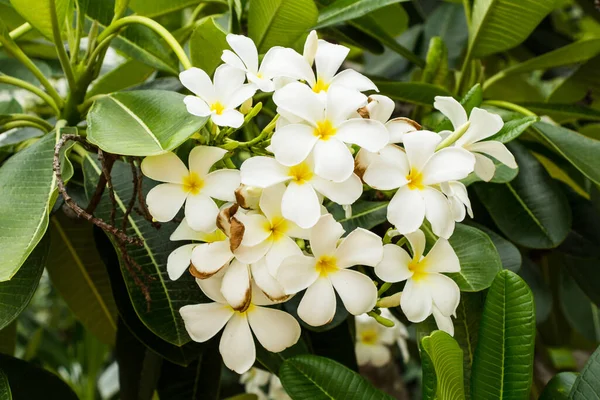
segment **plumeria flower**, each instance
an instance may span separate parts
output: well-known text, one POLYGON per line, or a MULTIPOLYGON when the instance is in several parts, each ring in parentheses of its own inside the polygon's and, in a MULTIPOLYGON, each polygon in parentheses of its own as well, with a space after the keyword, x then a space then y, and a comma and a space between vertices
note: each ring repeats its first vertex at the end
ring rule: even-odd
POLYGON ((474 171, 478 177, 485 181, 489 181, 493 178, 495 171, 495 167, 494 162, 484 155, 493 157, 502 163, 513 169, 518 167, 514 157, 502 142, 489 140, 485 141, 483 140, 497 133, 503 127, 503 122, 500 116, 489 112, 483 109, 474 107, 468 119, 465 110, 460 103, 451 97, 437 96, 435 98, 434 107, 444 114, 451 122, 455 130, 460 130, 464 129, 465 133, 455 142, 455 146, 464 148, 474 154, 476 161, 474 171))
POLYGON ((268 397, 263 389, 265 387, 268 385, 271 378, 271 373, 258 368, 252 367, 251 369, 241 375, 239 381, 240 384, 244 385, 245 393, 251 394, 255 394, 259 400, 268 400, 268 397))
POLYGON ((307 289, 297 309, 299 317, 311 326, 321 326, 333 320, 336 309, 336 299, 335 292, 337 292, 348 312, 357 315, 370 311, 375 305, 377 298, 377 290, 370 277, 348 268, 358 265, 376 266, 382 258, 382 240, 372 232, 358 228, 337 244, 344 232, 341 224, 335 221, 332 215, 328 214, 321 217, 319 221, 310 231, 310 244, 313 256, 299 255, 286 258, 278 270, 277 277, 287 294, 292 294, 307 289))
POLYGON ((179 77, 182 84, 196 96, 186 96, 184 99, 188 112, 196 116, 205 117, 210 116, 212 121, 217 125, 238 128, 243 124, 244 116, 240 111, 236 110, 242 103, 253 96, 257 88, 252 84, 244 84, 245 78, 244 71, 232 67, 228 65, 220 65, 214 73, 214 85, 205 71, 194 67, 180 73, 179 77))
POLYGON ((385 366, 391 359, 390 345, 398 344, 405 362, 407 361, 409 356, 406 341, 408 337, 408 332, 405 326, 401 322, 397 321, 387 309, 382 309, 382 316, 393 321, 395 325, 392 327, 386 327, 377 322, 375 319, 365 314, 356 316, 355 320, 356 334, 356 341, 355 350, 359 366, 370 364, 377 367, 385 366))
POLYGON ((466 187, 462 182, 454 181, 448 181, 450 182, 445 182, 440 185, 442 192, 447 196, 455 221, 458 222, 464 220, 466 212, 473 219, 473 212, 466 187))
POLYGON ((219 209, 212 198, 224 201, 235 201, 234 191, 240 184, 239 170, 225 169, 209 172, 212 166, 226 154, 226 150, 215 147, 203 146, 197 146, 190 152, 188 160, 189 170, 177 155, 171 152, 156 156, 145 157, 141 165, 142 172, 151 179, 161 182, 166 182, 151 189, 147 196, 147 202, 148 208, 154 219, 161 222, 172 221, 185 202, 185 216, 190 227, 196 231, 211 232, 215 230, 216 226, 215 222, 219 209))
POLYGON ((281 213, 284 218, 296 224, 302 228, 310 228, 316 224, 321 215, 322 195, 341 205, 349 205, 355 202, 362 193, 362 184, 359 177, 352 173, 347 180, 337 183, 319 177, 315 172, 315 167, 311 157, 296 165, 288 167, 279 163, 276 159, 268 157, 258 156, 247 159, 242 165, 240 169, 243 184, 264 188, 269 188, 282 183, 288 183, 281 197, 281 213))
POLYGON ((441 183, 465 178, 473 169, 475 161, 474 156, 466 150, 458 147, 445 148, 436 152, 435 149, 442 139, 438 134, 428 131, 417 131, 404 134, 404 150, 391 145, 381 152, 381 157, 369 165, 363 176, 363 180, 369 185, 380 190, 390 190, 399 188, 388 205, 387 218, 401 234, 413 232, 421 226, 425 217, 430 223, 435 234, 448 239, 453 232, 455 223, 448 199, 438 188, 441 183))
POLYGON ((314 172, 321 177, 336 182, 345 181, 351 176, 354 168, 354 160, 351 152, 346 143, 357 145, 373 152, 378 151, 388 143, 389 135, 384 125, 380 121, 349 117, 356 114, 356 110, 366 104, 367 98, 359 92, 341 87, 334 87, 328 93, 325 103, 305 85, 298 82, 294 82, 275 92, 273 99, 279 108, 303 121, 285 125, 276 130, 272 138, 271 147, 277 161, 286 166, 293 166, 301 163, 313 153, 315 165, 314 172))
POLYGON ((186 329, 193 340, 197 342, 206 342, 217 334, 224 328, 219 347, 225 365, 232 370, 240 374, 249 370, 255 362, 256 352, 253 335, 264 348, 271 352, 280 352, 293 345, 298 341, 301 331, 299 324, 292 316, 280 310, 264 307, 274 303, 265 297, 256 289, 252 290, 251 301, 246 309, 237 311, 233 308, 221 294, 220 289, 223 285, 218 276, 207 280, 196 280, 202 290, 214 303, 209 303, 183 306, 180 310, 186 329))
POLYGON ((443 238, 438 239, 427 255, 423 256, 426 242, 424 233, 418 230, 412 233, 405 235, 409 242, 413 251, 413 258, 402 248, 393 244, 385 244, 383 259, 375 268, 375 272, 378 277, 387 282, 396 282, 407 281, 401 296, 401 309, 409 320, 416 323, 422 322, 432 313, 439 328, 453 335, 454 329, 450 316, 455 315, 460 299, 460 291, 458 285, 450 278, 441 273, 460 273, 460 264, 456 254, 447 240, 443 238))

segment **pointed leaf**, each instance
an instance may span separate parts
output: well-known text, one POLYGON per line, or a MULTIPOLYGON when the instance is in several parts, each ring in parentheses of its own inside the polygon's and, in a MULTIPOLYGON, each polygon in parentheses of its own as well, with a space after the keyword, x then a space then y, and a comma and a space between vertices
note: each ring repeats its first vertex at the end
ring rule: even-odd
POLYGON ((568 398, 570 400, 596 400, 600 399, 600 346, 590 357, 587 362, 581 373, 574 382, 573 386, 568 398))
POLYGON ((0 330, 0 353, 10 355, 14 355, 16 349, 17 331, 17 322, 15 319, 12 323, 0 330))
POLYGON ((463 353, 458 344, 448 333, 441 331, 435 331, 431 335, 424 338, 420 341, 421 353, 426 352, 431 362, 423 372, 424 380, 429 380, 434 375, 437 383, 435 394, 432 398, 443 400, 458 400, 465 399, 463 380, 463 353))
POLYGON ((518 104, 540 115, 547 115, 549 116, 558 122, 563 123, 578 120, 600 121, 600 111, 589 107, 577 104, 548 103, 528 102, 521 102, 518 104))
POLYGON ((345 216, 345 211, 341 206, 332 203, 328 208, 337 221, 341 223, 346 231, 349 232, 359 227, 366 229, 371 229, 380 224, 386 222, 387 218, 386 218, 388 202, 378 202, 358 200, 357 202, 352 205, 352 215, 348 217, 345 216))
POLYGON ((0 370, 0 400, 12 400, 12 395, 10 387, 7 376, 5 375, 1 369, 0 370))
POLYGON ((343 23, 343 22, 361 17, 385 6, 407 0, 338 0, 320 10, 318 21, 314 29, 321 29, 330 26, 343 23))
POLYGON ((524 116, 526 117, 510 120, 505 122, 501 130, 486 140, 491 140, 498 141, 502 143, 507 143, 515 139, 519 136, 533 124, 539 121, 539 117, 529 116, 524 116))
MULTIPOLYGON (((9 0, 16 11, 36 29, 49 40, 53 41, 52 24, 50 9, 50 0, 9 0)), ((70 21, 72 5, 71 0, 55 0, 56 13, 59 24, 59 31, 62 31, 66 23, 68 15, 70 21)))
POLYGON ((222 62, 221 57, 223 50, 231 48, 226 40, 226 33, 218 25, 213 18, 208 18, 198 26, 193 32, 190 38, 189 44, 191 61, 193 65, 205 71, 211 77, 216 69, 222 62))
POLYGON ((97 80, 86 94, 87 98, 100 94, 111 93, 135 86, 144 82, 151 76, 155 69, 141 62, 134 59, 131 59, 104 74, 97 80))
POLYGON ((579 374, 572 372, 560 372, 553 377, 547 384, 539 398, 539 400, 568 400, 568 397, 573 385, 579 374))
POLYGON ((456 311, 456 318, 454 321, 454 338, 462 350, 463 354, 463 366, 465 395, 466 399, 471 399, 470 390, 471 374, 474 355, 478 340, 479 325, 484 303, 484 297, 483 293, 461 293, 461 300, 456 311))

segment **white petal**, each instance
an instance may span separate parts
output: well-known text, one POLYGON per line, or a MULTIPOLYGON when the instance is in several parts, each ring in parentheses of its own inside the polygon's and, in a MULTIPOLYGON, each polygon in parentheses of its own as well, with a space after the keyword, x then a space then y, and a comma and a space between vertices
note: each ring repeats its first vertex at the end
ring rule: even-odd
POLYGON ((377 152, 389 143, 389 134, 384 124, 375 120, 363 119, 356 118, 345 121, 339 127, 335 137, 347 143, 355 144, 372 152, 377 152))
POLYGON ((254 246, 266 240, 271 236, 270 223, 264 215, 258 214, 251 214, 237 213, 235 217, 237 219, 244 225, 244 234, 241 245, 246 246, 254 246))
POLYGON ((412 190, 405 186, 398 190, 388 205, 387 216, 388 221, 393 224, 400 233, 404 234, 416 231, 422 225, 425 215, 425 203, 419 190, 412 190))
POLYGON ((489 158, 483 155, 478 153, 474 153, 475 158, 476 162, 475 161, 474 171, 477 176, 484 181, 489 182, 493 177, 495 173, 496 168, 494 162, 489 158))
POLYGON ((236 258, 242 262, 249 264, 254 263, 258 261, 263 258, 272 246, 272 240, 270 239, 262 242, 256 245, 250 247, 241 245, 235 250, 235 254, 236 258))
POLYGON ((318 137, 313 134, 314 128, 305 124, 289 124, 276 131, 272 138, 271 144, 276 160, 280 163, 286 166, 292 166, 300 163, 306 159, 318 140, 318 137))
POLYGON ((456 146, 462 146, 474 143, 491 136, 497 133, 503 127, 503 121, 499 115, 491 113, 488 111, 475 107, 471 112, 469 119, 470 125, 466 132, 456 141, 456 146))
POLYGON ((208 277, 213 275, 226 265, 227 265, 234 255, 231 253, 229 240, 198 245, 192 252, 192 263, 198 272, 208 277))
POLYGON ((262 346, 267 350, 271 352, 280 352, 293 345, 297 342, 300 337, 301 331, 300 325, 291 315, 280 310, 262 307, 255 307, 252 311, 248 312, 248 320, 254 334, 262 346))
POLYGON ((257 76, 252 74, 248 74, 248 81, 261 91, 267 93, 273 92, 275 89, 275 85, 273 81, 271 79, 262 77, 260 78, 257 76))
POLYGON ((216 221, 219 211, 218 207, 212 199, 206 195, 200 193, 200 194, 188 196, 185 208, 185 216, 190 227, 195 230, 206 232, 213 232, 216 228, 216 221))
POLYGON ((196 282, 199 287, 206 296, 213 301, 226 305, 228 305, 225 299, 221 293, 221 289, 223 277, 225 270, 223 269, 208 279, 200 279, 196 278, 196 282))
POLYGON ((265 263, 271 276, 276 276, 279 268, 283 261, 288 257, 295 255, 302 255, 302 252, 294 240, 286 236, 284 236, 274 241, 265 256, 265 263))
POLYGON ((173 219, 178 212, 188 196, 188 193, 184 190, 182 185, 171 183, 164 183, 156 186, 150 190, 147 196, 146 201, 149 211, 155 220, 162 222, 167 222, 173 219))
POLYGON ((318 177, 313 178, 312 184, 317 191, 334 202, 341 205, 349 205, 354 203, 359 198, 362 193, 363 189, 362 183, 360 179, 356 174, 352 174, 348 180, 338 183, 318 177))
POLYGON ((223 358, 224 364, 230 369, 240 374, 244 373, 250 369, 254 363, 256 358, 256 351, 251 331, 247 319, 246 313, 234 313, 225 328, 219 346, 219 350, 223 358))
POLYGON ((312 326, 322 326, 333 320, 336 309, 336 299, 333 287, 328 278, 319 278, 307 289, 297 309, 298 315, 303 321, 312 326))
POLYGON ((393 144, 389 144, 379 151, 379 155, 382 161, 393 166, 398 169, 399 169, 402 175, 408 175, 410 171, 410 167, 409 160, 407 156, 405 151, 400 147, 393 144))
POLYGON ((401 307, 408 320, 416 323, 421 322, 427 318, 431 314, 433 301, 428 286, 423 279, 416 281, 412 279, 409 279, 406 284, 401 296, 401 307))
POLYGON ((161 182, 165 182, 181 184, 184 178, 188 176, 189 172, 185 165, 175 153, 171 152, 155 156, 149 156, 144 159, 141 164, 141 169, 143 174, 153 180, 161 182))
POLYGON ((191 255, 193 250, 198 244, 189 244, 180 247, 171 252, 168 257, 167 262, 167 269, 168 275, 171 280, 175 280, 179 279, 182 275, 188 268, 191 262, 191 255))
POLYGON ((434 305, 432 309, 432 313, 434 317, 438 329, 446 332, 452 336, 454 335, 454 326, 452 320, 450 316, 444 316, 434 305))
POLYGON ((308 63, 308 64, 312 65, 314 61, 318 47, 318 37, 316 31, 312 30, 307 37, 304 45, 303 52, 303 56, 308 63))
POLYGON ((248 265, 242 263, 234 259, 227 268, 223 277, 221 288, 221 293, 231 307, 236 310, 244 310, 249 306, 251 299, 251 277, 248 265))
POLYGON ((362 265, 374 267, 380 262, 383 256, 383 248, 382 239, 374 233, 361 228, 357 228, 344 238, 338 247, 335 254, 339 268, 346 268, 357 265, 362 265))
POLYGON ((300 184, 291 181, 284 194, 282 201, 282 213, 285 218, 295 223, 302 228, 310 228, 316 224, 320 216, 320 202, 312 186, 308 183, 300 184))
POLYGON ((403 138, 405 133, 416 131, 417 129, 414 125, 409 122, 404 118, 395 118, 386 123, 385 125, 388 130, 390 137, 390 143, 403 143, 403 138))
POLYGON ((437 146, 442 140, 438 134, 430 131, 422 130, 423 131, 418 131, 406 133, 403 138, 404 147, 411 167, 417 171, 422 171, 429 158, 433 155, 437 146))
POLYGON ((196 95, 200 97, 207 102, 211 102, 215 97, 215 92, 210 77, 201 69, 193 67, 180 73, 179 76, 182 85, 196 95))
POLYGON ((445 148, 433 154, 422 170, 423 184, 428 185, 433 185, 452 180, 457 180, 464 179, 467 175, 473 171, 475 162, 473 155, 466 150, 458 147, 445 148))
POLYGON ((378 367, 382 367, 390 361, 391 357, 390 349, 384 345, 379 344, 372 346, 371 353, 371 357, 370 361, 373 366, 378 367))
POLYGON ((255 74, 258 70, 258 52, 255 44, 252 39, 242 35, 228 34, 226 37, 227 42, 231 47, 234 52, 239 56, 249 70, 255 74))
POLYGON ((234 312, 229 306, 217 303, 204 303, 206 304, 189 305, 182 307, 179 311, 184 321, 185 326, 188 333, 193 340, 197 342, 204 342, 210 339, 216 335, 230 319, 234 312))
POLYGON ((339 73, 332 79, 331 84, 331 88, 338 86, 349 88, 361 92, 371 90, 378 91, 377 87, 370 79, 356 71, 352 69, 347 69, 339 73))
POLYGON ((226 109, 221 114, 211 113, 211 119, 216 125, 221 126, 229 127, 238 128, 243 124, 244 118, 243 114, 236 110, 230 109, 226 109))
POLYGON ((375 266, 375 274, 381 279, 386 282, 400 282, 408 279, 414 274, 409 270, 408 266, 412 259, 405 250, 398 246, 393 244, 386 244, 383 248, 383 257, 380 263, 375 266))
POLYGON ((367 97, 363 94, 355 90, 338 86, 329 88, 327 95, 327 103, 326 118, 333 123, 334 126, 338 126, 342 122, 356 114, 356 110, 366 105, 367 103, 367 97))
POLYGON ((226 103, 228 99, 241 89, 246 78, 245 72, 236 68, 226 64, 223 64, 216 68, 213 80, 217 99, 222 103, 226 103))
POLYGON ((259 203, 260 210, 264 213, 266 217, 269 221, 273 221, 274 219, 282 217, 281 204, 286 188, 285 184, 277 184, 265 189, 264 189, 261 195, 259 203))
POLYGON ((212 146, 205 146, 201 145, 193 148, 189 153, 188 162, 190 171, 195 172, 202 178, 208 174, 212 166, 217 162, 222 159, 227 152, 226 150, 212 146))
POLYGON ((342 64, 348 54, 350 49, 344 46, 333 44, 319 39, 318 46, 315 58, 317 74, 317 77, 327 83, 330 83, 342 64))
POLYGON ((295 80, 303 80, 312 86, 315 82, 315 77, 310 64, 299 54, 295 50, 288 48, 274 47, 269 50, 263 59, 260 69, 263 75, 271 77, 287 78, 291 78, 295 80))
POLYGON ((252 278, 255 283, 266 296, 274 300, 282 300, 288 298, 281 285, 268 270, 264 259, 251 265, 252 278))
POLYGON ((305 289, 314 283, 318 276, 319 275, 315 267, 316 258, 303 255, 298 255, 296 256, 291 256, 284 259, 277 272, 276 278, 284 288, 286 294, 294 294, 305 289))
POLYGON ((432 229, 435 234, 443 238, 449 238, 454 231, 455 223, 451 209, 446 197, 439 191, 430 187, 427 187, 421 191, 426 206, 425 214, 427 219, 431 224, 432 229))
POLYGON ((257 86, 253 84, 246 84, 243 85, 230 95, 226 98, 225 103, 226 108, 236 108, 244 102, 254 96, 257 90, 257 86))
POLYGON ((434 305, 438 308, 443 315, 449 316, 455 314, 457 308, 460 300, 460 290, 457 284, 450 278, 441 274, 428 274, 426 278, 430 291, 434 305))
POLYGON ((279 163, 273 158, 261 156, 252 157, 244 161, 240 167, 241 177, 241 182, 246 185, 266 188, 290 179, 287 168, 279 163))
POLYGON ((224 240, 225 238, 224 234, 220 231, 215 231, 208 233, 194 230, 190 228, 185 217, 181 222, 169 238, 171 241, 190 240, 206 242, 211 242, 219 240, 224 240))
POLYGON ((448 199, 452 213, 455 222, 459 222, 463 221, 466 216, 466 214, 465 205, 455 197, 448 197, 448 199))
POLYGON ((434 107, 447 117, 451 122, 454 128, 457 129, 463 125, 467 122, 467 115, 465 110, 461 104, 458 101, 451 97, 443 96, 436 96, 434 99, 434 107))
POLYGON ((229 50, 224 50, 221 57, 221 60, 227 64, 235 68, 245 71, 246 67, 241 59, 238 55, 229 50))
POLYGON ((367 106, 369 113, 369 118, 375 120, 385 123, 389 120, 394 111, 395 107, 395 102, 386 96, 374 94, 369 96, 370 101, 367 106))
POLYGON ((207 175, 204 182, 204 187, 201 189, 202 193, 214 198, 224 201, 235 201, 235 190, 240 186, 240 171, 232 169, 224 169, 220 170, 214 171, 207 175))
POLYGON ((273 96, 273 100, 278 107, 305 120, 314 125, 319 121, 323 119, 324 113, 324 105, 319 98, 307 85, 297 82, 293 82, 276 91, 273 96))
POLYGON ((196 96, 184 96, 184 103, 188 112, 193 115, 201 117, 206 117, 211 115, 211 110, 209 105, 202 99, 196 96))
POLYGON ((419 261, 423 256, 426 244, 426 239, 424 233, 419 229, 410 233, 406 233, 405 235, 409 243, 410 243, 413 254, 413 259, 419 261))
POLYGON ((454 250, 446 239, 440 238, 434 245, 427 255, 426 272, 460 272, 460 262, 454 250))
POLYGON ((466 187, 463 183, 456 181, 452 181, 441 185, 442 190, 447 196, 451 196, 459 202, 461 206, 461 208, 463 204, 467 209, 470 216, 473 217, 473 213, 471 208, 471 204, 466 187))
POLYGON ((370 186, 376 189, 383 190, 389 190, 396 189, 405 185, 409 182, 405 177, 409 174, 388 163, 384 162, 380 159, 378 159, 370 164, 363 175, 363 180, 370 186))
POLYGON ((493 157, 499 161, 506 165, 510 168, 514 169, 518 167, 513 155, 506 147, 503 143, 496 141, 485 141, 472 144, 467 147, 468 151, 474 152, 483 153, 493 157))
POLYGON ((376 303, 377 299, 377 289, 372 280, 368 276, 356 271, 348 269, 342 269, 329 275, 330 280, 341 299, 348 312, 354 315, 358 315, 372 310, 376 303))
POLYGON ((354 160, 350 151, 346 145, 335 137, 328 140, 318 140, 313 149, 315 164, 314 172, 321 177, 336 182, 341 182, 349 179, 353 172, 354 168, 354 160))
POLYGON ((326 255, 333 256, 336 250, 337 244, 338 241, 345 232, 341 224, 335 220, 331 214, 326 214, 321 217, 316 225, 310 230, 310 241, 311 249, 316 258, 326 255))

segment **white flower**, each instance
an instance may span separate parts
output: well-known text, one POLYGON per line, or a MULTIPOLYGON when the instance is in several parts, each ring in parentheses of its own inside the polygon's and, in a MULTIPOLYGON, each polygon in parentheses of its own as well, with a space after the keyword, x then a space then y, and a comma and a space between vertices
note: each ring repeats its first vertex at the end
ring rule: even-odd
POLYGON ((513 156, 503 143, 496 141, 481 141, 497 133, 503 127, 503 122, 500 116, 476 107, 472 110, 468 120, 466 112, 460 103, 451 97, 435 96, 434 107, 444 114, 451 122, 455 130, 466 129, 465 133, 455 142, 455 146, 464 148, 473 153, 476 160, 474 170, 477 176, 485 181, 489 181, 493 178, 495 171, 495 166, 492 160, 483 154, 493 157, 509 167, 514 169, 518 167, 513 156))
POLYGON ((460 272, 460 263, 452 247, 446 239, 440 238, 424 258, 425 237, 422 231, 418 230, 412 233, 405 235, 413 250, 413 258, 402 248, 393 244, 385 244, 383 259, 375 268, 376 275, 386 282, 398 282, 406 280, 406 284, 401 296, 401 307, 408 320, 417 323, 426 319, 429 315, 433 314, 439 328, 453 335, 454 329, 450 316, 455 314, 460 300, 460 291, 457 284, 453 280, 441 273, 460 272))
POLYGON ((356 316, 355 320, 356 332, 356 343, 355 347, 358 364, 363 365, 370 364, 377 367, 381 367, 389 362, 391 358, 391 352, 389 346, 397 343, 402 353, 404 360, 408 361, 408 354, 406 340, 409 336, 405 326, 396 319, 392 315, 387 309, 382 309, 382 316, 394 322, 394 327, 386 327, 377 322, 375 319, 365 314, 356 316))
POLYGON ((373 266, 378 264, 382 257, 382 240, 372 232, 359 228, 352 232, 337 245, 344 232, 342 225, 335 221, 331 215, 323 215, 310 232, 310 243, 313 256, 290 256, 284 260, 277 273, 277 278, 287 293, 292 294, 307 289, 297 309, 299 317, 308 324, 314 326, 321 326, 331 321, 335 315, 336 303, 335 289, 347 310, 355 316, 373 309, 377 299, 377 290, 370 277, 348 268, 358 265, 373 266))
POLYGON ((443 193, 447 196, 455 221, 458 222, 462 221, 465 217, 466 211, 470 217, 473 218, 473 212, 466 187, 463 183, 456 181, 450 181, 448 182, 443 182, 440 186, 443 193))
POLYGON ((260 156, 247 159, 240 168, 242 183, 256 187, 266 188, 283 183, 288 183, 282 195, 281 202, 281 212, 283 217, 293 222, 302 228, 310 228, 316 224, 321 214, 321 207, 322 199, 320 194, 341 205, 348 205, 354 203, 362 193, 362 184, 358 176, 352 173, 347 180, 337 183, 322 178, 315 174, 315 168, 312 161, 312 157, 308 157, 305 161, 290 167, 286 167, 273 158, 260 156))
POLYGON ((147 196, 147 204, 150 212, 156 221, 167 222, 174 218, 184 203, 187 222, 192 229, 203 232, 212 232, 216 227, 216 220, 219 210, 213 198, 224 201, 235 201, 234 191, 240 184, 239 170, 226 169, 209 172, 212 166, 226 154, 225 150, 216 147, 196 146, 189 154, 189 170, 176 154, 171 152, 156 156, 145 157, 141 165, 142 172, 151 179, 161 182, 166 182, 151 189, 147 196))
POLYGON ((271 376, 269 387, 269 400, 292 400, 285 390, 279 378, 273 373, 271 376))
POLYGON ((239 382, 244 385, 245 393, 255 394, 259 400, 268 400, 267 396, 263 389, 269 382, 271 378, 271 373, 258 368, 253 367, 249 370, 241 375, 239 382))
POLYGON ((402 234, 413 232, 421 226, 425 217, 430 223, 435 234, 441 237, 448 238, 453 233, 455 221, 447 198, 437 187, 440 183, 464 178, 472 171, 475 160, 472 154, 465 150, 457 147, 445 148, 437 152, 434 151, 442 139, 438 134, 428 131, 407 132, 403 137, 405 151, 395 146, 389 146, 380 152, 380 157, 368 166, 363 176, 365 182, 376 189, 389 190, 399 188, 388 205, 387 218, 402 234))
POLYGON ((346 144, 355 144, 373 152, 378 151, 388 143, 389 135, 384 125, 380 121, 349 117, 356 114, 356 110, 366 104, 367 98, 359 92, 341 87, 334 87, 329 91, 325 102, 305 85, 294 82, 275 92, 273 99, 279 109, 298 118, 301 122, 287 124, 276 130, 272 138, 271 146, 276 159, 283 165, 290 166, 299 164, 313 153, 315 164, 315 173, 321 177, 336 182, 346 181, 351 175, 354 168, 354 162, 351 151, 346 144))
POLYGON ((179 76, 182 84, 196 96, 186 96, 184 99, 188 112, 194 115, 202 117, 211 116, 211 120, 217 125, 238 128, 243 124, 244 118, 243 114, 235 109, 245 101, 253 96, 257 88, 251 84, 244 84, 245 78, 244 72, 228 65, 221 65, 216 70, 214 76, 214 85, 205 71, 194 67, 181 72, 179 76))
POLYGON ((264 306, 274 304, 257 290, 252 290, 251 301, 247 309, 238 312, 232 308, 221 294, 220 289, 223 286, 218 276, 207 280, 196 280, 205 294, 215 302, 202 304, 184 306, 179 310, 191 339, 197 342, 205 342, 213 337, 224 328, 219 347, 225 365, 229 368, 240 374, 249 370, 255 362, 256 352, 253 335, 264 348, 272 352, 280 352, 293 345, 298 341, 301 331, 299 324, 292 316, 282 311, 264 306))

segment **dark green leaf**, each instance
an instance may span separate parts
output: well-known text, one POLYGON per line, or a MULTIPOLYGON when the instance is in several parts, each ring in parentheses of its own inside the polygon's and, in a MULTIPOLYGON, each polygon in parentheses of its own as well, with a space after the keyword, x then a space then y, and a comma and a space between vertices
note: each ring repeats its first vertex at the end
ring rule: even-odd
MULTIPOLYGON (((342 322, 336 326, 325 331, 311 331, 307 333, 310 340, 312 351, 316 355, 328 358, 338 362, 354 371, 358 371, 358 366, 355 351, 355 341, 352 332, 351 324, 354 324, 354 319, 346 317, 342 322)), ((338 307, 343 306, 338 303, 338 307)))
POLYGON ((547 101, 553 103, 558 103, 573 104, 586 99, 586 97, 597 98, 600 91, 600 77, 596 72, 600 67, 600 55, 589 60, 581 66, 558 86, 554 90, 548 97, 547 101))
POLYGON ((131 59, 118 66, 100 77, 93 85, 87 94, 87 98, 100 94, 106 94, 116 92, 136 85, 145 82, 151 75, 155 69, 137 60, 131 59))
POLYGON ((479 335, 472 368, 471 399, 525 399, 529 397, 533 373, 533 366, 535 335, 535 316, 533 295, 525 282, 515 274, 507 270, 503 270, 499 273, 488 292, 480 324, 479 335))
POLYGON ((553 295, 551 290, 541 273, 540 267, 527 258, 523 258, 522 268, 519 271, 519 276, 525 281, 532 291, 534 298, 536 323, 543 323, 549 316, 552 310, 553 300, 553 295))
POLYGON ((12 323, 0 330, 0 353, 10 355, 14 355, 16 349, 17 331, 17 322, 15 319, 12 323))
POLYGON ((454 68, 458 63, 463 51, 468 38, 468 33, 463 5, 455 3, 443 2, 426 18, 423 36, 423 42, 426 46, 434 36, 438 36, 442 38, 448 50, 448 59, 450 68, 454 68))
POLYGON ((529 116, 525 116, 525 117, 517 119, 510 120, 505 122, 501 130, 486 140, 491 140, 498 141, 502 143, 506 143, 511 141, 515 139, 519 136, 530 127, 530 126, 539 121, 539 117, 529 116))
POLYGON ((464 379, 465 397, 470 400, 470 379, 475 349, 477 345, 479 326, 484 303, 484 297, 483 293, 461 293, 461 300, 456 311, 456 318, 454 321, 454 338, 457 342, 462 350, 463 354, 463 365, 464 379))
POLYGON ((310 352, 306 342, 301 338, 296 344, 289 348, 288 348, 281 352, 277 353, 273 353, 267 350, 255 340, 256 350, 256 356, 257 362, 263 366, 267 370, 273 374, 278 375, 281 367, 286 359, 305 354, 310 354, 310 352))
POLYGON ((22 113, 22 108, 20 104, 14 99, 12 99, 8 101, 4 101, 0 102, 0 115, 12 114, 15 113, 22 113))
MULTIPOLYGON (((581 120, 600 121, 600 111, 586 106, 575 104, 545 103, 531 102, 521 102, 518 104, 540 115, 547 115, 561 123, 569 122, 577 120, 581 120)), ((539 123, 543 125, 547 123, 539 123)))
POLYGON ((346 219, 345 212, 341 206, 332 203, 329 210, 338 222, 342 224, 347 233, 359 227, 366 229, 371 229, 380 224, 386 222, 387 208, 388 202, 382 202, 364 201, 360 200, 352 205, 352 215, 346 219))
POLYGON ((337 0, 320 11, 318 21, 314 29, 321 29, 333 25, 340 24, 344 22, 364 16, 378 9, 404 0, 337 0))
POLYGON ((189 41, 191 62, 195 66, 205 71, 211 77, 215 70, 222 62, 221 57, 223 50, 230 49, 226 39, 226 34, 215 22, 213 18, 208 18, 197 27, 193 32, 189 41))
POLYGON ((561 272, 561 280, 559 289, 560 305, 564 316, 571 326, 574 329, 590 341, 595 342, 600 341, 600 312, 597 306, 593 303, 590 300, 574 280, 567 274, 561 272))
POLYGON ((423 396, 424 399, 455 400, 465 399, 463 380, 463 353, 458 344, 448 333, 441 331, 436 331, 432 334, 422 339, 420 343, 422 353, 426 352, 432 363, 423 368, 423 380, 430 381, 434 375, 437 384, 434 396, 423 396))
POLYGON ((573 384, 571 391, 568 398, 570 400, 596 400, 600 399, 600 379, 597 378, 600 376, 600 346, 590 357, 582 371, 573 384))
MULTIPOLYGON (((13 7, 36 29, 48 39, 53 40, 51 13, 50 8, 50 4, 48 0, 10 0, 13 7)), ((68 16, 70 21, 72 6, 72 1, 68 0, 55 0, 55 5, 58 23, 59 23, 59 31, 63 31, 68 16)))
POLYGON ((487 234, 494 244, 499 254, 503 268, 516 273, 520 269, 522 262, 522 257, 517 247, 500 235, 485 226, 473 223, 473 225, 487 234))
POLYGON ((570 392, 574 383, 578 376, 578 373, 570 372, 560 372, 551 379, 546 386, 544 390, 538 400, 567 400, 570 392))
POLYGON ((8 379, 1 369, 0 370, 0 400, 12 400, 12 395, 8 379))
POLYGON ((144 0, 131 0, 129 6, 136 14, 153 17, 170 13, 177 11, 190 6, 197 6, 200 0, 150 0, 152 1, 144 0))
POLYGON ((452 96, 446 89, 431 84, 416 82, 404 82, 376 81, 375 83, 378 87, 381 93, 395 100, 405 102, 428 106, 433 104, 435 96, 452 96))

